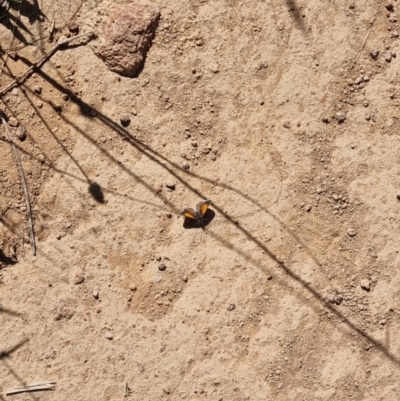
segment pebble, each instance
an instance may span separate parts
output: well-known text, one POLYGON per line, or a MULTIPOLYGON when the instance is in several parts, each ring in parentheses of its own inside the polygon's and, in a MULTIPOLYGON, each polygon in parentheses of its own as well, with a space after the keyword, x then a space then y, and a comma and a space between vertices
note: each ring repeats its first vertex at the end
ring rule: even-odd
POLYGON ((75 278, 74 279, 73 283, 76 285, 83 283, 85 281, 85 277, 81 274, 76 274, 75 278))
POLYGON ((12 127, 16 127, 20 124, 19 123, 16 118, 12 117, 10 117, 8 121, 8 124, 12 127))
POLYGON ((336 114, 336 118, 339 124, 342 124, 346 119, 346 114, 342 112, 337 112, 336 114))
POLYGON ((64 226, 66 229, 70 228, 72 225, 72 223, 70 222, 66 222, 64 226))
POLYGON ((392 58, 392 53, 388 52, 385 54, 385 61, 390 62, 392 58))
POLYGON ((41 94, 42 90, 42 87, 38 86, 34 86, 33 89, 35 93, 40 94, 41 94))
POLYGON ((323 123, 328 124, 329 124, 330 120, 329 117, 323 117, 322 120, 323 123))
POLYGON ((79 31, 79 26, 77 22, 72 20, 68 22, 68 28, 71 33, 73 33, 77 34, 79 31))
POLYGON ((290 129, 291 125, 289 121, 287 121, 283 123, 283 127, 287 129, 290 129))
POLYGON ((176 188, 175 183, 171 182, 166 182, 165 186, 169 189, 173 191, 176 188))
POLYGON ((214 73, 218 73, 219 71, 219 65, 217 63, 211 62, 208 66, 210 70, 214 73))
POLYGON ((371 49, 370 54, 373 59, 377 59, 377 58, 379 54, 379 50, 375 48, 373 49, 371 49))
POLYGON ((186 284, 188 281, 188 276, 186 275, 185 274, 182 278, 182 279, 186 284))
POLYGON ((99 292, 97 291, 93 291, 92 296, 93 294, 93 296, 96 300, 99 299, 99 292))
POLYGON ((349 227, 347 230, 347 232, 348 236, 352 237, 356 236, 357 232, 354 228, 349 227))
POLYGON ((123 127, 127 127, 130 123, 131 121, 129 115, 125 114, 123 115, 121 115, 120 120, 121 124, 123 127))
POLYGON ((189 170, 190 168, 190 167, 189 163, 185 162, 184 164, 183 162, 183 167, 185 170, 189 170))
POLYGON ((105 338, 109 340, 112 340, 113 338, 113 334, 110 332, 106 332, 105 334, 105 338))
POLYGON ((399 200, 400 202, 400 193, 399 192, 396 196, 398 201, 399 200))
POLYGON ((18 89, 16 88, 14 88, 11 93, 13 94, 11 95, 17 96, 18 94, 18 89))
POLYGON ((360 281, 360 286, 363 290, 368 291, 370 291, 370 281, 368 279, 364 279, 360 281))
POLYGON ((132 291, 136 291, 137 289, 137 288, 136 284, 131 284, 130 287, 131 292, 132 291))
POLYGON ((309 205, 306 205, 305 209, 308 213, 309 212, 312 210, 312 205, 308 204, 309 205))
POLYGON ((167 266, 163 263, 158 266, 159 271, 165 271, 167 268, 167 266))
POLYGON ((233 311, 236 307, 237 306, 233 303, 232 303, 228 305, 226 309, 228 311, 233 311))
POLYGON ((19 126, 16 131, 16 135, 17 137, 20 141, 24 141, 26 138, 27 137, 25 129, 21 126, 19 126))

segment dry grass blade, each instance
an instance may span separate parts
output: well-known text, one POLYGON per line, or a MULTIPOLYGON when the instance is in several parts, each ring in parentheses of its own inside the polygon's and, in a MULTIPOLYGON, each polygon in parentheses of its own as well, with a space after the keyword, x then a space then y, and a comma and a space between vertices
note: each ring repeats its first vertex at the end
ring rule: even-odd
POLYGON ((6 392, 6 395, 11 395, 20 393, 25 392, 39 391, 48 390, 55 390, 55 386, 56 382, 45 382, 41 383, 37 383, 24 386, 19 386, 15 388, 11 389, 6 392))
POLYGON ((11 132, 3 114, 1 112, 0 114, 2 122, 5 127, 9 141, 13 150, 18 166, 19 171, 24 192, 26 201, 27 212, 30 231, 32 249, 34 257, 36 254, 36 245, 33 227, 32 215, 28 191, 26 183, 25 176, 20 158, 15 145, 12 138, 11 132))

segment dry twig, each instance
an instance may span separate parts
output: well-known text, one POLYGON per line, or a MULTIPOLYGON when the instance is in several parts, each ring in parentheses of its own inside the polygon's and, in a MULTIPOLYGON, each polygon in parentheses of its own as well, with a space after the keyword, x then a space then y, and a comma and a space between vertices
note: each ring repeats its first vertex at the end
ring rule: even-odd
POLYGON ((25 72, 17 76, 14 81, 1 90, 0 91, 0 97, 5 95, 9 91, 22 83, 33 73, 35 69, 39 69, 59 48, 68 43, 76 39, 87 35, 92 36, 94 31, 90 31, 70 38, 59 42, 54 46, 35 63, 30 66, 25 72))
POLYGON ((30 203, 29 196, 24 173, 21 161, 15 145, 12 138, 11 132, 3 114, 0 112, 2 123, 5 127, 9 141, 13 150, 18 166, 19 171, 24 192, 26 201, 27 212, 30 231, 31 241, 33 253, 34 257, 36 254, 36 245, 33 227, 32 215, 30 203))
POLYGON ((56 382, 45 382, 41 383, 36 383, 24 386, 19 386, 15 388, 11 389, 6 392, 6 395, 11 395, 20 393, 25 392, 39 391, 48 390, 55 390, 55 386, 56 382))

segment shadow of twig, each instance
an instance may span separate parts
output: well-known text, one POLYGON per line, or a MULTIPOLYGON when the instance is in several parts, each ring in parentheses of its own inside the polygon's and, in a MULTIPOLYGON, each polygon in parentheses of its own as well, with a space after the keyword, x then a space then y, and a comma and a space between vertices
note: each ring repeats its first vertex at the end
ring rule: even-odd
MULTIPOLYGON (((160 166, 185 186, 202 199, 207 199, 200 191, 188 183, 186 179, 178 173, 191 177, 197 178, 235 193, 265 212, 275 221, 299 244, 303 247, 314 262, 319 266, 321 265, 309 247, 281 220, 257 201, 239 190, 226 184, 222 184, 184 169, 136 138, 126 129, 82 100, 71 91, 60 84, 41 70, 34 71, 57 89, 68 96, 80 109, 82 114, 88 118, 100 120, 105 126, 110 128, 128 143, 150 160, 160 166)), ((242 234, 268 255, 289 277, 299 284, 316 300, 343 322, 354 332, 372 344, 389 359, 399 365, 399 359, 383 344, 373 338, 346 317, 337 309, 331 305, 323 303, 323 296, 307 282, 289 268, 287 264, 277 258, 275 254, 269 249, 249 231, 240 225, 213 202, 213 207, 231 224, 242 234)), ((93 144, 106 156, 140 183, 156 195, 159 191, 139 177, 121 163, 84 131, 66 117, 61 114, 60 117, 93 144)), ((214 234, 211 234, 222 244, 258 266, 258 262, 254 260, 252 256, 214 234)), ((168 206, 176 210, 175 206, 169 201, 162 199, 168 206)), ((32 64, 25 59, 27 66, 32 64)), ((288 286, 281 281, 281 285, 288 286)))

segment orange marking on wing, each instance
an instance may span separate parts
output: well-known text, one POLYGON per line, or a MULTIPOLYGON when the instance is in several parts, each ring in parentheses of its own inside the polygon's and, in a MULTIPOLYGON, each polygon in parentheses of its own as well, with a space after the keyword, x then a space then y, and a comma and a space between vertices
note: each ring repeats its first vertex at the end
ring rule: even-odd
POLYGON ((185 209, 180 213, 183 214, 185 217, 195 220, 197 219, 195 213, 192 209, 188 208, 186 209, 185 209))

